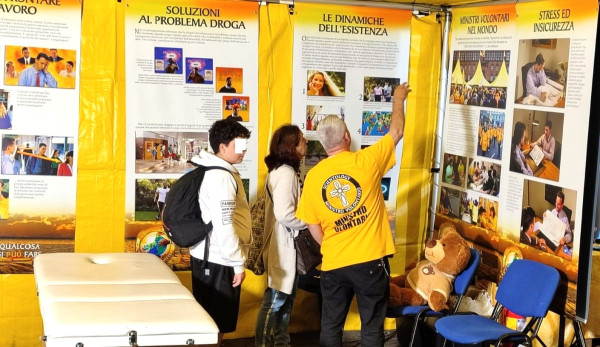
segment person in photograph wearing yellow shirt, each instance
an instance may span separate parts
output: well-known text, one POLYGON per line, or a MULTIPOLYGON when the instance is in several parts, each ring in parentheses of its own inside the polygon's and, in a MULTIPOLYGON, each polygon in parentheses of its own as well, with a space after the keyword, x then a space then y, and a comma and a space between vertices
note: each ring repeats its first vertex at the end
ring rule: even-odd
POLYGON ((403 137, 405 117, 404 112, 404 103, 410 90, 408 84, 404 83, 397 87, 393 95, 393 107, 389 132, 372 145, 356 152, 350 152, 351 137, 344 121, 334 115, 325 117, 316 128, 317 136, 328 156, 309 171, 306 177, 303 193, 295 215, 306 224, 313 237, 320 243, 323 257, 321 279, 322 307, 320 346, 341 346, 343 326, 353 298, 356 294, 361 320, 361 345, 366 346, 384 346, 383 326, 389 294, 389 264, 387 258, 396 251, 388 219, 381 186, 382 177, 395 163, 395 146, 403 137))

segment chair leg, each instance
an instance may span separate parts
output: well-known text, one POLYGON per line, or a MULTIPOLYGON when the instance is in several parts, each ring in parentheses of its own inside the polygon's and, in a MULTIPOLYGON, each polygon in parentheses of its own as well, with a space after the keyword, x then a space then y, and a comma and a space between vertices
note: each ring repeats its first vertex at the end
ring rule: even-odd
POLYGON ((407 347, 413 344, 412 339, 408 339, 412 330, 412 317, 403 316, 396 318, 396 331, 397 339, 399 346, 403 347, 407 347))
POLYGON ((411 338, 410 340, 409 347, 414 347, 415 340, 417 332, 420 322, 419 316, 415 316, 412 331, 411 338))

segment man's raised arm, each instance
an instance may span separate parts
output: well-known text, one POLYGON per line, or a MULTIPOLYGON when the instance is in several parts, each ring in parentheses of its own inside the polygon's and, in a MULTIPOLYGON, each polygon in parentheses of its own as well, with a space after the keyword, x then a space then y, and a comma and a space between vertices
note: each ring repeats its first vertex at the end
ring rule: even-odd
POLYGON ((405 114, 404 103, 408 95, 411 91, 408 84, 405 82, 396 87, 394 92, 393 99, 393 106, 391 118, 390 128, 388 134, 392 136, 394 143, 397 144, 402 139, 404 134, 405 118, 405 114))

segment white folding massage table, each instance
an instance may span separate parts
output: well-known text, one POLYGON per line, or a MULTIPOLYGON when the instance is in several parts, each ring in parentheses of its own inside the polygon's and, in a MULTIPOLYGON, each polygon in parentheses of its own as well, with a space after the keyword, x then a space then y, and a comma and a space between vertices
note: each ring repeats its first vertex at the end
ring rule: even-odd
POLYGON ((43 339, 47 347, 136 346, 152 346, 214 344, 218 338, 218 328, 212 319, 198 303, 169 267, 155 255, 144 253, 50 253, 38 255, 34 260, 34 272, 44 329, 43 339))

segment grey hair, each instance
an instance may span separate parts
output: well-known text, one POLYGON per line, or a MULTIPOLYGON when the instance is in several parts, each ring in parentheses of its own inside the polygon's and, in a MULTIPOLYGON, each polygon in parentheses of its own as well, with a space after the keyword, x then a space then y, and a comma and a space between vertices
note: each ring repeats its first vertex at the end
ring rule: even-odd
POLYGON ((319 140, 322 145, 326 151, 330 149, 343 143, 345 133, 347 132, 347 128, 345 122, 336 115, 329 115, 321 120, 317 126, 316 132, 319 140))

